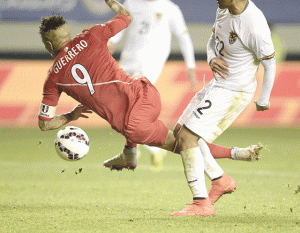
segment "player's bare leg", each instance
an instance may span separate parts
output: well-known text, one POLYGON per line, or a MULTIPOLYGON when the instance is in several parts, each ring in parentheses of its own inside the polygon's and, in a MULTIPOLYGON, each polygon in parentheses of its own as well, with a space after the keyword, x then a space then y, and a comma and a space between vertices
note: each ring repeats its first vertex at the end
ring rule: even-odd
POLYGON ((184 126, 183 126, 176 136, 178 140, 181 155, 184 168, 184 172, 193 197, 193 203, 189 206, 177 212, 170 214, 173 216, 210 216, 215 215, 215 211, 213 206, 208 196, 206 188, 204 172, 204 157, 200 147, 199 146, 198 141, 200 137, 194 133, 184 126))

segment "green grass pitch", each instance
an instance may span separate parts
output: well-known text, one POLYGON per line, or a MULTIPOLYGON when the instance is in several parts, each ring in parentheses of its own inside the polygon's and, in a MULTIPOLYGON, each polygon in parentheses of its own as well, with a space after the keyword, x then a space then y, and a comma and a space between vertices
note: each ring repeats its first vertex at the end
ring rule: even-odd
MULTIPOLYGON (((184 204, 192 201, 191 194, 184 176, 180 155, 168 153, 164 161, 164 169, 160 172, 151 172, 150 167, 150 155, 144 150, 135 172, 124 170, 119 172, 106 169, 102 166, 103 161, 114 156, 122 150, 125 138, 111 129, 84 129, 89 136, 91 145, 89 154, 80 161, 70 162, 62 160, 56 153, 54 147, 54 137, 57 131, 42 132, 37 129, 18 129, 0 128, 0 175, 0 232, 137 232, 267 232, 300 232, 300 158, 299 129, 236 129, 229 129, 214 142, 228 147, 237 146, 243 147, 260 142, 265 145, 261 160, 256 162, 233 161, 228 159, 218 160, 222 168, 237 181, 238 188, 232 195, 225 195, 215 204, 216 216, 210 217, 173 217, 169 214, 184 208, 184 204)), ((207 189, 211 181, 207 180, 207 189)))

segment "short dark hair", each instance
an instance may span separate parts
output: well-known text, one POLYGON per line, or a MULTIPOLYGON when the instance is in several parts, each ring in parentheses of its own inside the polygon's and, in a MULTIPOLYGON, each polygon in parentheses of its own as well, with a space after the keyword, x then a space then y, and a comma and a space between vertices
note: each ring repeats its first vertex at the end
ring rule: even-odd
POLYGON ((40 24, 39 31, 40 35, 44 36, 45 33, 51 31, 49 30, 54 30, 63 25, 67 23, 61 15, 57 14, 56 15, 48 16, 50 17, 45 17, 41 18, 41 22, 40 24))

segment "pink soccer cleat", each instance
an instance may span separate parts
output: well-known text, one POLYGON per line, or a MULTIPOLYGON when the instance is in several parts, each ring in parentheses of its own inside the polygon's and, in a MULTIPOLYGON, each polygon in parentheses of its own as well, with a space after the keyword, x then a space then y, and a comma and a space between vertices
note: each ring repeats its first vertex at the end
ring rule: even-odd
POLYGON ((216 180, 212 181, 212 184, 209 190, 209 198, 211 202, 211 204, 213 204, 224 194, 228 194, 232 193, 236 189, 237 185, 234 179, 224 173, 221 178, 216 180))
POLYGON ((189 204, 189 206, 181 210, 182 211, 172 213, 171 216, 210 216, 215 215, 215 211, 213 206, 208 198, 204 199, 198 200, 193 200, 193 203, 189 204))

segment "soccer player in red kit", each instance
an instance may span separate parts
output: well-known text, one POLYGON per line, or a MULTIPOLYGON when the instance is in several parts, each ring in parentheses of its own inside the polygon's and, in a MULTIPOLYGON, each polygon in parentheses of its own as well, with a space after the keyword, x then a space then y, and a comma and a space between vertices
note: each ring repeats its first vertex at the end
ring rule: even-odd
MULTIPOLYGON (((122 12, 126 14, 119 14, 104 25, 97 25, 93 26, 76 37, 72 41, 70 33, 64 20, 61 16, 52 16, 44 19, 40 29, 43 41, 47 50, 55 57, 53 65, 50 69, 44 87, 44 95, 39 116, 39 124, 42 130, 51 129, 60 127, 65 121, 74 120, 70 114, 66 114, 64 119, 55 119, 55 111, 61 92, 64 92, 76 100, 84 106, 78 107, 86 112, 88 108, 96 113, 111 124, 112 128, 124 135, 127 139, 127 145, 133 147, 135 146, 134 142, 151 145, 164 146, 169 130, 161 121, 157 119, 160 113, 161 100, 158 92, 151 83, 144 77, 140 77, 132 78, 121 69, 111 55, 107 47, 107 40, 125 28, 130 24, 130 14, 127 12, 122 12), (57 47, 61 44, 62 45, 58 50, 57 47), (64 41, 56 44, 57 41, 64 41)), ((173 141, 175 136, 170 132, 168 137, 173 141)))
MULTIPOLYGON (((64 125, 81 117, 88 118, 85 114, 93 111, 109 122, 113 129, 125 136, 126 142, 123 153, 113 160, 113 164, 105 163, 106 167, 118 169, 127 168, 135 169, 136 165, 136 144, 144 144, 161 148, 179 153, 174 146, 176 140, 172 132, 158 119, 161 109, 161 101, 159 93, 146 77, 131 77, 120 68, 109 52, 107 45, 108 40, 130 24, 132 17, 122 4, 114 0, 105 0, 107 4, 117 16, 103 25, 95 25, 84 31, 73 39, 64 19, 59 15, 55 15, 42 19, 40 27, 40 33, 46 49, 55 59, 44 84, 43 97, 39 113, 39 126, 42 131, 60 128, 64 125), (60 115, 54 115, 62 91, 81 103, 70 112, 60 115)), ((221 155, 213 155, 219 158, 231 158, 243 160, 251 160, 257 158, 258 148, 246 149, 244 155, 235 157, 230 156, 230 148, 226 148, 210 143, 211 150, 220 148, 226 152, 221 155)), ((215 194, 216 198, 229 191, 229 189, 215 194)))

